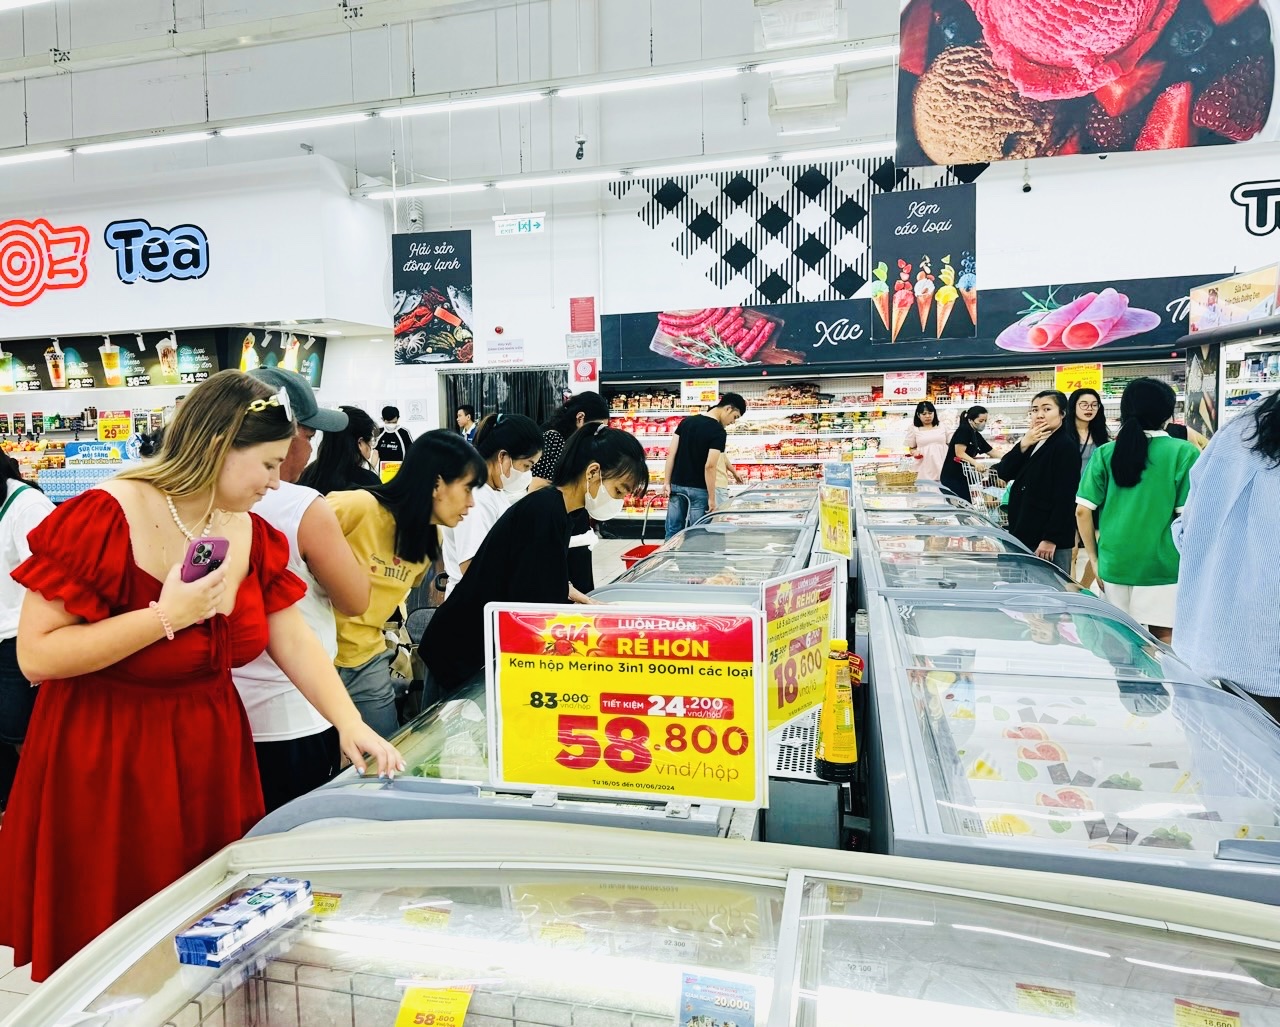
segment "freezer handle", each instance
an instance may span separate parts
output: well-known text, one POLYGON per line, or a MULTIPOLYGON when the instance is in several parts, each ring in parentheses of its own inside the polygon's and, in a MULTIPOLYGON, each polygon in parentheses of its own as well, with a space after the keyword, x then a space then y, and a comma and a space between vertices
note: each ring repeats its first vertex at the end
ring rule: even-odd
POLYGON ((1280 866, 1280 841, 1228 839, 1219 841, 1215 854, 1215 859, 1280 866))

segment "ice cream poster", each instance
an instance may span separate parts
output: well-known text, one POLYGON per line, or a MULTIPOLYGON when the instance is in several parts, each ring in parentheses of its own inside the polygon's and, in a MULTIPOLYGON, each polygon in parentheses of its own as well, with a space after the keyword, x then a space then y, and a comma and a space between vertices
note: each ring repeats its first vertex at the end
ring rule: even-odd
POLYGON ((396 234, 392 240, 393 269, 391 313, 394 320, 394 351, 396 364, 472 363, 474 359, 474 338, 472 240, 470 230, 396 234))
POLYGON ((1171 149, 1278 139, 1280 124, 1274 101, 1277 0, 1113 0, 1101 5, 1093 0, 908 0, 902 5, 898 90, 897 163, 902 166, 974 164, 1050 156, 1171 149))
POLYGON ((274 329, 228 328, 228 366, 247 372, 262 367, 279 368, 302 373, 313 387, 319 387, 321 382, 327 338, 309 335, 305 332, 282 327, 274 329))
POLYGON ((976 186, 961 186, 883 194, 872 199, 872 278, 870 292, 875 314, 872 323, 872 338, 878 342, 914 342, 924 339, 967 339, 977 335, 978 293, 975 251, 976 223, 976 186))

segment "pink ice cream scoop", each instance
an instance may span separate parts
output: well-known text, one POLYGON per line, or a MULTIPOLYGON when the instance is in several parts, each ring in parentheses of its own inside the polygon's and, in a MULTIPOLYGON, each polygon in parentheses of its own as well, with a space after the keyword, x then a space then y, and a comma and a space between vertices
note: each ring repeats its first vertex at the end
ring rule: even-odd
POLYGON ((1004 70, 1023 96, 1038 100, 1057 100, 1086 95, 1132 71, 1140 59, 1151 49, 1177 8, 1178 0, 967 0, 981 24, 996 65, 1004 70))

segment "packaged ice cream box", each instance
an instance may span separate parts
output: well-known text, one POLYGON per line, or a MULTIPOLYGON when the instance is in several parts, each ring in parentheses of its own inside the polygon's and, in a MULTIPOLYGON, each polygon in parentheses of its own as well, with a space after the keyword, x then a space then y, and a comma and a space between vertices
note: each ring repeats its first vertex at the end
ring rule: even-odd
POLYGON ((1077 745, 1096 746, 1175 745, 1184 744, 1185 729, 1174 719, 1145 719, 1110 711, 1096 711, 1099 715, 1083 715, 1070 718, 1058 724, 1012 723, 1006 720, 984 718, 981 707, 970 706, 961 699, 943 704, 948 718, 957 725, 972 722, 968 737, 1029 743, 1050 742, 1069 747, 1077 745))
POLYGON ((968 748, 959 753, 965 776, 971 781, 994 781, 1023 782, 1039 790, 1048 791, 1069 786, 1079 788, 1107 787, 1135 791, 1140 790, 1174 794, 1199 792, 1204 786, 1203 778, 1179 763, 1187 761, 1186 752, 1148 747, 1101 753, 1078 747, 1068 750, 1064 746, 1045 742, 1012 750, 968 748))
POLYGON ((1236 796, 1211 796, 1185 791, 1179 793, 1137 792, 1117 788, 1065 786, 1042 790, 1008 782, 972 781, 969 788, 978 803, 995 803, 1011 809, 1058 810, 1068 817, 1089 820, 1091 813, 1100 813, 1109 817, 1135 821, 1188 819, 1241 824, 1273 824, 1276 818, 1275 805, 1267 800, 1236 796))

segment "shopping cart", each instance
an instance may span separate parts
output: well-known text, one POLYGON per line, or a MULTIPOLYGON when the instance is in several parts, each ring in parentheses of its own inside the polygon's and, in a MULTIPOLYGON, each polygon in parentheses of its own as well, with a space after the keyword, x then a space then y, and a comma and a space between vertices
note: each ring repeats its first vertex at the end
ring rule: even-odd
POLYGON ((635 546, 621 554, 621 559, 626 569, 630 570, 638 563, 658 550, 661 544, 646 544, 647 528, 650 514, 656 502, 663 498, 659 495, 651 495, 646 499, 639 546, 635 546))
POLYGON ((997 526, 1006 527, 1008 523, 1007 512, 1002 500, 1004 485, 992 472, 984 473, 970 463, 957 460, 961 467, 968 485, 970 502, 980 512, 993 521, 997 526))

